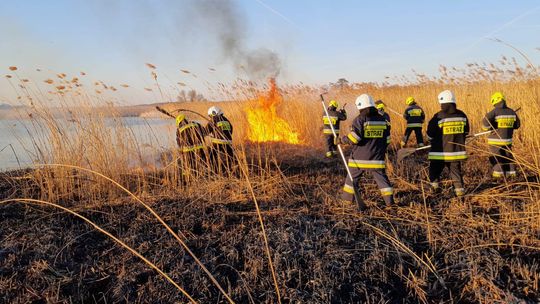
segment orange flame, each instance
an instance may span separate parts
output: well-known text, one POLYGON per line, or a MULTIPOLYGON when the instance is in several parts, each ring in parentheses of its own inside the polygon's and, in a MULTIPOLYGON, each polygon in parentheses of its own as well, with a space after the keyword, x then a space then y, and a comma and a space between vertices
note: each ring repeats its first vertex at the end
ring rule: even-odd
POLYGON ((250 141, 257 142, 285 142, 293 144, 300 144, 299 134, 292 129, 287 121, 277 115, 277 107, 282 103, 283 99, 281 95, 279 94, 275 79, 271 78, 270 81, 270 88, 266 96, 264 95, 259 96, 258 101, 258 106, 254 108, 247 108, 246 110, 247 118, 249 125, 248 137, 250 141))

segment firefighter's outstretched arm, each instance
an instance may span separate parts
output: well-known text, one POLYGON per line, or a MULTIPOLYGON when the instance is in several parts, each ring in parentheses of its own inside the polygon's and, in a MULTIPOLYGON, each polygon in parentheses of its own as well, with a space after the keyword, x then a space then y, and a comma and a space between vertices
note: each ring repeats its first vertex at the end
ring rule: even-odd
POLYGON ((491 111, 484 116, 482 124, 482 130, 485 131, 492 130, 493 128, 494 121, 493 116, 491 111))
POLYGON ((354 145, 359 143, 361 139, 360 133, 361 134, 362 134, 361 130, 357 130, 354 126, 351 126, 351 131, 345 136, 340 140, 345 144, 354 145))

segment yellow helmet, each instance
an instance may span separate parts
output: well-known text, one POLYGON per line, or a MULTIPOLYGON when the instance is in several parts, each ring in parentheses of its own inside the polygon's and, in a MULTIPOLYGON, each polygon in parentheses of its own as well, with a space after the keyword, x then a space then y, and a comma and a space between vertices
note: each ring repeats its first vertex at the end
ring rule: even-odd
POLYGON ((410 96, 408 97, 407 97, 406 101, 405 101, 407 105, 410 105, 414 103, 415 101, 414 97, 410 96))
POLYGON ((375 104, 376 104, 376 108, 380 110, 384 110, 385 106, 384 102, 381 100, 377 100, 375 104))
POLYGON ((176 116, 176 126, 178 127, 185 119, 186 118, 184 114, 178 114, 180 115, 176 116))
POLYGON ((495 92, 491 97, 491 101, 492 105, 494 105, 502 101, 505 101, 505 96, 500 92, 495 92))
POLYGON ((337 101, 333 100, 331 100, 329 104, 329 105, 333 107, 338 108, 339 105, 338 105, 337 101))

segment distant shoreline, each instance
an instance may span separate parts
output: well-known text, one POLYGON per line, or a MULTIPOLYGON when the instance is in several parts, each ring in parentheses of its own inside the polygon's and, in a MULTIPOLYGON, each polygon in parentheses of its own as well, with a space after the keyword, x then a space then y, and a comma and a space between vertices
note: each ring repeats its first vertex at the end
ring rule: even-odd
MULTIPOLYGON (((236 103, 235 101, 202 101, 200 102, 171 102, 131 105, 114 105, 94 107, 55 107, 45 108, 48 114, 52 114, 54 118, 71 120, 73 116, 71 113, 76 113, 80 115, 85 113, 85 111, 90 111, 94 114, 99 114, 105 117, 138 117, 148 119, 170 118, 156 110, 156 105, 170 111, 182 108, 191 110, 204 115, 208 107, 218 103, 222 105, 236 103)), ((0 104, 0 120, 22 120, 31 119, 39 113, 37 111, 43 108, 34 109, 28 106, 20 105, 15 106, 4 104, 0 104)))
MULTIPOLYGON (((97 112, 101 114, 105 117, 130 117, 153 118, 166 118, 166 116, 155 110, 155 106, 161 106, 173 104, 174 103, 157 103, 153 104, 148 104, 128 106, 97 107, 91 109, 94 113, 97 112), (112 108, 115 111, 111 111, 112 108)), ((26 106, 13 106, 11 107, 2 107, 0 110, 0 120, 21 120, 30 119, 37 114, 37 110, 26 106)), ((48 111, 53 114, 55 118, 68 118, 71 116, 70 111, 79 112, 79 110, 85 111, 89 109, 83 108, 70 109, 68 108, 49 108, 48 111)))

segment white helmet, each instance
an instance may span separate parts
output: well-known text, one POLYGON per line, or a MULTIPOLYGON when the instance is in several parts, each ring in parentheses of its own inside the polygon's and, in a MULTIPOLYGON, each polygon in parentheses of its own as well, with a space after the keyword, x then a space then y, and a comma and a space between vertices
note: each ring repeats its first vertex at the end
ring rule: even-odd
POLYGON ((361 110, 365 108, 371 107, 375 107, 375 103, 373 99, 370 95, 366 94, 363 94, 356 98, 355 104, 357 108, 357 109, 361 110))
POLYGON ((208 109, 208 115, 211 116, 222 115, 223 113, 221 109, 215 106, 213 106, 208 109))
POLYGON ((453 93, 449 90, 444 90, 446 91, 442 91, 438 96, 438 100, 440 104, 452 103, 456 103, 455 97, 453 93))

